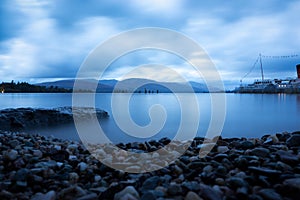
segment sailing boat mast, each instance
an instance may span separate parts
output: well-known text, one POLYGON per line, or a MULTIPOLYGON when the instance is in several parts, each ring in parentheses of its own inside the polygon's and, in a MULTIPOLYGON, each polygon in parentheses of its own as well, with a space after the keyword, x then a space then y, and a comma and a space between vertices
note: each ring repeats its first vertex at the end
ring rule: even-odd
POLYGON ((261 53, 259 54, 260 66, 261 70, 262 82, 264 81, 264 74, 262 64, 261 53))

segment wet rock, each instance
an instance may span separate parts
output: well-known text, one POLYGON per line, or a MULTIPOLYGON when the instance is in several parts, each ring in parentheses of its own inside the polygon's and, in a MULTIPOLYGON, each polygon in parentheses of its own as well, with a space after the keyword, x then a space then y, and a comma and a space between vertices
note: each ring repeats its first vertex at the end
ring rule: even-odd
POLYGON ((151 177, 147 179, 146 180, 143 184, 141 188, 141 191, 154 190, 158 185, 160 181, 160 178, 158 176, 155 176, 151 177))
POLYGON ((286 142, 287 146, 292 147, 300 146, 300 134, 296 134, 292 135, 289 139, 288 138, 286 142))
POLYGON ((236 189, 242 187, 246 187, 248 186, 247 182, 246 182, 241 178, 236 177, 232 177, 228 179, 227 178, 226 182, 228 185, 230 187, 234 189, 236 189))
POLYGON ((281 200, 282 198, 275 190, 271 189, 263 189, 259 191, 258 194, 264 198, 264 199, 269 200, 281 200))
POLYGON ((182 189, 180 185, 176 184, 170 184, 167 190, 167 193, 172 196, 174 196, 178 194, 181 194, 182 193, 182 189))
POLYGON ((218 146, 217 148, 217 152, 220 153, 225 153, 229 151, 229 148, 226 146, 218 146))
POLYGON ((50 191, 45 194, 40 193, 36 193, 31 199, 32 200, 54 200, 56 199, 56 195, 55 191, 50 191))
POLYGON ((21 143, 17 140, 16 139, 9 141, 8 145, 9 144, 12 148, 14 148, 20 144, 21 143))
POLYGON ((43 157, 43 153, 39 150, 33 150, 33 154, 32 152, 33 156, 35 156, 39 158, 43 157))
POLYGON ((95 193, 90 193, 92 194, 88 194, 78 198, 75 200, 94 200, 98 199, 98 195, 95 193))
POLYGON ((133 186, 127 186, 126 188, 119 192, 115 194, 114 199, 115 200, 131 199, 133 199, 128 197, 133 197, 134 199, 138 199, 140 198, 139 194, 133 186), (125 199, 126 194, 127 196, 125 199))
POLYGON ((251 149, 255 147, 255 146, 252 142, 248 141, 243 141, 243 143, 242 141, 238 147, 245 150, 247 149, 251 149))
POLYGON ((17 159, 18 155, 18 152, 15 150, 9 150, 5 152, 4 153, 4 158, 5 158, 12 161, 17 159))
MULTIPOLYGON (((141 200, 156 200, 157 198, 153 191, 147 191, 149 192, 144 193, 141 198, 141 200)), ((163 196, 162 194, 161 196, 163 196)))
POLYGON ((200 184, 200 196, 204 198, 204 199, 211 200, 217 200, 221 199, 221 195, 210 187, 206 185, 202 184, 200 184))
POLYGON ((84 196, 85 194, 86 196, 86 193, 81 187, 77 186, 71 186, 62 190, 58 193, 58 199, 73 199, 84 196))
POLYGON ((288 164, 294 165, 299 163, 299 159, 298 159, 297 155, 291 153, 286 151, 280 150, 275 153, 279 156, 281 161, 288 164))
POLYGON ((257 147, 250 151, 252 155, 254 155, 260 157, 265 157, 269 156, 270 152, 271 151, 265 148, 259 147, 257 147))
POLYGON ((86 170, 88 166, 86 163, 82 162, 80 162, 77 167, 78 167, 81 172, 86 170))
POLYGON ((294 199, 298 199, 299 198, 300 190, 300 178, 291 178, 293 179, 288 179, 283 182, 283 193, 284 195, 294 199))
POLYGON ((264 144, 274 144, 279 143, 279 140, 277 136, 275 135, 270 135, 264 142, 264 144))
POLYGON ((194 192, 193 191, 189 191, 185 197, 184 200, 201 200, 203 199, 198 196, 200 195, 198 195, 194 192))
POLYGON ((281 172, 277 170, 274 170, 266 168, 258 167, 253 167, 252 166, 248 167, 249 170, 257 174, 259 174, 271 177, 272 175, 274 179, 276 177, 277 177, 282 174, 281 173, 281 172))

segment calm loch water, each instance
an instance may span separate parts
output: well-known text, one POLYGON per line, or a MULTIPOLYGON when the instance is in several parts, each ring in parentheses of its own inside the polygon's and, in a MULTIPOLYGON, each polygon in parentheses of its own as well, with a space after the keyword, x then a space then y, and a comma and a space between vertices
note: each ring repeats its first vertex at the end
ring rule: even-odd
MULTIPOLYGON (((276 94, 230 94, 226 94, 226 116, 224 126, 221 134, 224 137, 260 137, 265 134, 287 131, 293 131, 300 130, 300 95, 276 94)), ((137 124, 141 126, 147 126, 150 122, 149 109, 154 105, 161 105, 164 109, 167 116, 163 128, 155 135, 150 138, 155 139, 166 137, 173 138, 179 127, 181 116, 180 105, 174 94, 135 94, 131 96, 128 107, 117 111, 122 114, 129 110, 132 120, 137 124)), ((45 108, 51 108, 63 106, 72 106, 72 94, 0 94, 0 109, 24 107, 45 108)), ((108 112, 111 117, 100 121, 101 127, 109 138, 114 142, 126 142, 146 139, 138 139, 123 132, 117 125, 112 114, 111 99, 112 94, 96 94, 96 107, 104 110, 108 112)), ((200 114, 200 118, 197 136, 204 136, 208 128, 211 118, 211 99, 210 94, 202 94, 196 94, 199 107, 200 114)), ((37 130, 32 130, 31 132, 47 135, 52 135, 56 137, 67 139, 79 139, 76 130, 73 124, 72 124, 37 130)), ((188 118, 193 119, 198 114, 197 109, 189 109, 190 117, 188 118)), ((119 101, 126 97, 127 94, 116 94, 119 101)), ((160 116, 155 116, 155 111, 153 117, 162 117, 160 116)), ((192 94, 182 94, 187 96, 192 94)))

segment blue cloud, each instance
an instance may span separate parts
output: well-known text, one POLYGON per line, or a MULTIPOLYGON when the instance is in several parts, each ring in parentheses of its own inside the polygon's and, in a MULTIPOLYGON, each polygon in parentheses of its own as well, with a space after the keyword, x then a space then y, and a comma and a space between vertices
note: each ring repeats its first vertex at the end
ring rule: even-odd
MULTIPOLYGON (((300 2, 296 0, 290 0, 286 1, 278 0, 254 1, 222 0, 207 1, 159 0, 130 0, 126 1, 108 0, 98 1, 94 0, 86 1, 75 0, 45 1, 30 0, 25 2, 20 0, 4 0, 0 5, 0 72, 7 80, 21 78, 19 79, 73 77, 76 73, 81 63, 91 50, 106 39, 119 32, 134 28, 154 26, 173 29, 185 34, 199 43, 209 54, 225 80, 230 83, 239 80, 251 67, 259 53, 270 55, 281 55, 300 54, 299 50, 300 42, 299 17, 300 2)), ((265 73, 271 77, 275 77, 280 70, 280 76, 295 76, 295 65, 300 62, 300 57, 291 59, 275 60, 264 60, 265 73)), ((137 66, 141 64, 147 64, 141 55, 137 54, 119 62, 117 67, 110 69, 109 74, 119 76, 119 72, 124 72, 132 66, 137 66)), ((162 61, 180 69, 181 63, 175 62, 172 58, 162 61)), ((255 72, 250 78, 256 78, 255 72)), ((147 57, 157 56, 153 53, 147 57)))

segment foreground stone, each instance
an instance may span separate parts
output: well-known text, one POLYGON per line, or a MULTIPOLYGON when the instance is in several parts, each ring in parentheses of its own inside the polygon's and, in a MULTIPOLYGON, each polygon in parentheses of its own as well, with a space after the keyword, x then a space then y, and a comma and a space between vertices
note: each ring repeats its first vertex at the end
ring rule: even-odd
POLYGON ((99 119, 108 117, 108 113, 102 110, 84 107, 58 107, 60 108, 46 109, 22 108, 12 109, 8 109, 0 110, 0 130, 5 130, 9 131, 16 130, 14 131, 27 130, 33 128, 59 125, 73 122, 73 114, 80 119, 85 120, 90 119, 92 114, 96 114, 99 119))
MULTIPOLYGON (((233 138, 219 139, 211 151, 203 158, 199 158, 199 149, 204 140, 203 138, 195 138, 185 153, 174 162, 162 169, 153 172, 134 174, 117 171, 106 166, 92 156, 80 142, 63 140, 51 137, 22 133, 0 132, 0 199, 76 199, 80 200, 105 199, 127 200, 152 199, 208 199, 212 200, 229 199, 298 199, 300 192, 300 146, 296 144, 295 134, 283 133, 270 136, 264 136, 260 139, 233 138)), ((117 146, 127 151, 116 151, 108 145, 96 150, 98 155, 112 163, 130 168, 134 171, 139 169, 148 164, 162 163, 164 160, 157 160, 159 155, 153 153, 151 157, 145 157, 145 161, 135 166, 131 166, 132 159, 124 160, 128 151, 140 152, 147 152, 154 151, 168 144, 171 140, 164 138, 158 141, 152 141, 141 143, 118 144, 117 146)), ((180 149, 186 144, 178 142, 161 153, 166 154, 170 151, 177 156, 176 149, 180 149)))

